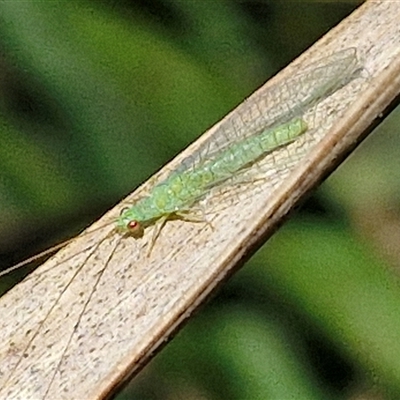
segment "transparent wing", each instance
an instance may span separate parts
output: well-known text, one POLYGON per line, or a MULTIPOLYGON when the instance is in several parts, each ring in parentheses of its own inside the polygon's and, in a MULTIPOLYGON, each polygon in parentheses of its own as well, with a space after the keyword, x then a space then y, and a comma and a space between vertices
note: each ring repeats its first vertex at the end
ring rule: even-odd
POLYGON ((330 55, 307 66, 301 72, 284 82, 265 89, 258 92, 256 97, 252 96, 251 102, 245 101, 240 107, 235 114, 222 123, 219 128, 209 140, 192 155, 183 160, 181 166, 175 171, 179 173, 184 170, 191 169, 206 161, 214 158, 222 151, 231 145, 247 137, 253 136, 266 129, 274 127, 286 122, 295 117, 301 116, 308 110, 344 86, 360 74, 362 68, 357 57, 357 52, 355 48, 349 48, 330 55))

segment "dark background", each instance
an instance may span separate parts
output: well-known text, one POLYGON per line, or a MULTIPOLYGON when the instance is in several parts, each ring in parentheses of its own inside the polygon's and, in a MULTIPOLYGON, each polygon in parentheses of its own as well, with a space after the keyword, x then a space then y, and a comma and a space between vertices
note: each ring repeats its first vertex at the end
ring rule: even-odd
MULTIPOLYGON (((0 2, 0 263, 3 268, 77 233, 131 191, 348 14, 360 2, 217 1, 205 0, 167 1, 86 1, 66 2, 0 2)), ((399 216, 400 185, 398 115, 396 111, 302 207, 292 219, 207 306, 143 372, 120 398, 151 399, 230 399, 397 398, 400 393, 400 294, 398 280, 400 231, 399 216)), ((19 279, 17 274, 2 279, 2 289, 19 279)))

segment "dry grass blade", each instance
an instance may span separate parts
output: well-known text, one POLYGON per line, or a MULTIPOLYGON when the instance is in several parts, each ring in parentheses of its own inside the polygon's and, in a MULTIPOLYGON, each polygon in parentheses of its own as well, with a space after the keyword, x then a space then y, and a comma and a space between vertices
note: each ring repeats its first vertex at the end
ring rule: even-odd
MULTIPOLYGON (((360 141, 389 106, 400 90, 400 26, 400 8, 396 2, 372 1, 366 3, 257 93, 268 92, 269 86, 287 82, 294 73, 326 55, 354 47, 361 58, 362 74, 312 109, 304 118, 312 120, 312 127, 301 139, 266 158, 256 169, 261 178, 250 196, 230 193, 216 193, 207 206, 216 210, 210 216, 211 224, 169 221, 159 237, 150 258, 145 254, 151 230, 147 231, 143 239, 124 238, 112 233, 113 225, 98 229, 95 233, 78 238, 1 299, 1 344, 0 399, 49 398, 107 398, 128 379, 136 374, 176 330, 220 283, 226 279, 277 227, 302 196, 323 179, 360 141), (233 203, 219 211, 212 203, 221 203, 221 196, 226 196, 225 201, 233 203)), ((218 133, 221 121, 154 178, 161 179, 210 140, 211 136, 218 133)), ((255 94, 230 114, 227 119, 240 115, 243 123, 243 109, 251 110, 253 106, 262 114, 267 104, 254 104, 261 94, 255 94)), ((103 217, 93 228, 118 215, 120 206, 103 217)), ((124 201, 124 205, 150 188, 146 184, 124 201)))

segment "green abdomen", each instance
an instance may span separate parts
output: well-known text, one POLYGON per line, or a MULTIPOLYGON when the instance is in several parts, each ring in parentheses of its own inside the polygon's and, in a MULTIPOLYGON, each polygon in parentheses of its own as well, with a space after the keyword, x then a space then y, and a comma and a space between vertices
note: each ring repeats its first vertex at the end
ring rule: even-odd
POLYGON ((165 181, 155 187, 152 193, 153 200, 160 206, 160 210, 164 208, 165 212, 171 212, 188 209, 192 203, 206 194, 209 189, 221 182, 232 177, 236 173, 246 166, 250 165, 266 154, 280 147, 288 144, 307 130, 307 126, 304 120, 300 118, 296 118, 277 127, 265 130, 231 145, 217 154, 215 158, 201 162, 196 166, 179 173, 174 173, 165 181))

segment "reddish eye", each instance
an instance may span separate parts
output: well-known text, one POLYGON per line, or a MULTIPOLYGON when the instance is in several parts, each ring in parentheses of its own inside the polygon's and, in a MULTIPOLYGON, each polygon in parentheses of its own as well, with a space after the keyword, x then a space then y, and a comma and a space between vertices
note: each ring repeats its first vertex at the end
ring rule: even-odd
POLYGON ((141 225, 139 221, 133 220, 132 220, 127 223, 126 227, 130 234, 134 237, 139 238, 137 237, 142 237, 144 232, 143 226, 141 225))
POLYGON ((127 227, 130 231, 134 231, 137 230, 140 225, 137 221, 133 220, 128 222, 127 227))

